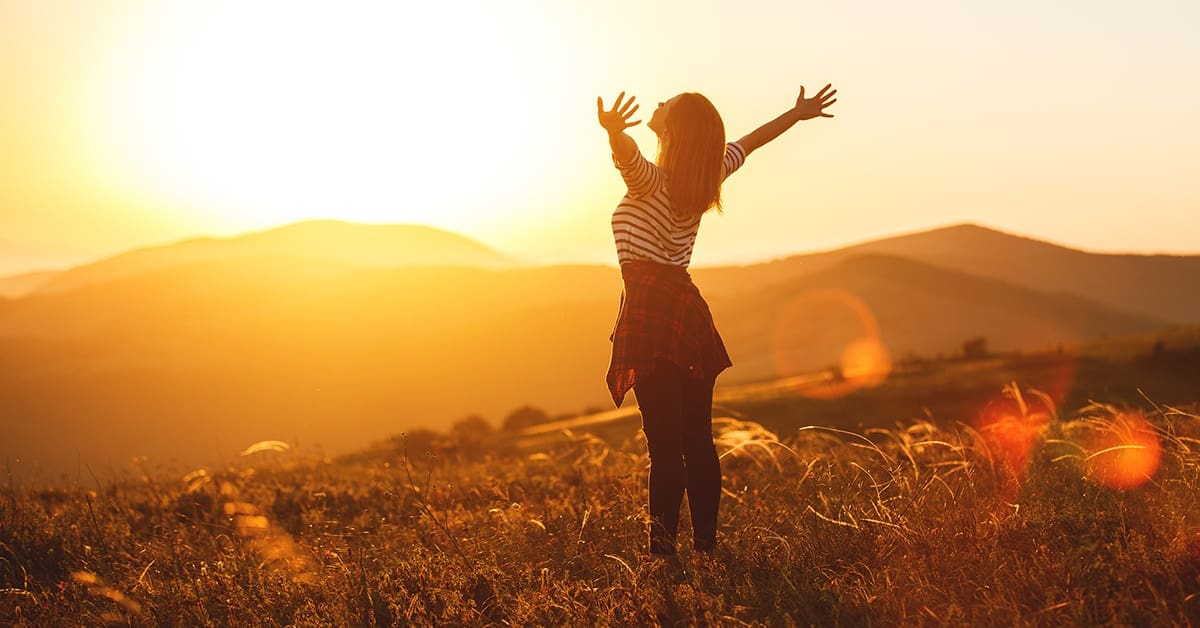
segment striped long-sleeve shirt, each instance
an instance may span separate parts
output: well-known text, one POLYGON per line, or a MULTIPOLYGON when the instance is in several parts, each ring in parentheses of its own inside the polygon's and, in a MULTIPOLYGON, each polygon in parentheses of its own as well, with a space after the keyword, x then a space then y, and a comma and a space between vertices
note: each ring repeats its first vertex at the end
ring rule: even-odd
MULTIPOLYGON (((650 261, 687 268, 689 264, 702 215, 679 217, 673 212, 665 178, 656 165, 647 160, 639 151, 627 164, 614 161, 627 186, 627 194, 623 197, 612 216, 612 226, 619 262, 638 261, 650 261)), ((724 159, 724 177, 728 177, 744 163, 746 154, 742 146, 735 142, 726 144, 724 159)))

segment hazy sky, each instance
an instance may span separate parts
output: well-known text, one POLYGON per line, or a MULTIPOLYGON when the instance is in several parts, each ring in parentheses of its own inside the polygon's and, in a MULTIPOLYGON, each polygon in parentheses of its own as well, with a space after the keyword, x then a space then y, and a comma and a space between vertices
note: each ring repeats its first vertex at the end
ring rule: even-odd
MULTIPOLYGON (((626 90, 642 99, 647 117, 654 104, 684 89, 704 92, 721 109, 731 140, 789 108, 801 83, 813 90, 830 81, 840 90, 833 119, 806 122, 758 152, 725 186, 725 215, 705 218, 695 264, 761 259, 967 220, 1090 250, 1200 253, 1200 3, 1194 0, 1013 2, 654 2, 472 1, 341 3, 0 0, 0 272, 200 234, 230 234, 318 216, 370 222, 421 222, 460 231, 522 258, 616 262, 607 221, 622 189, 594 114, 594 97, 626 90)), ((642 125, 632 131, 647 156, 655 154, 654 136, 642 125)))

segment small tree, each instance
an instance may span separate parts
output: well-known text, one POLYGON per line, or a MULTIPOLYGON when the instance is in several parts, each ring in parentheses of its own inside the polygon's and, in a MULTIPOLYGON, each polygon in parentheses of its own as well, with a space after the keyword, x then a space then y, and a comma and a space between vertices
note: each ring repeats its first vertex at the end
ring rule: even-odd
POLYGON ((391 438, 390 442, 397 452, 406 453, 409 458, 416 459, 427 454, 437 454, 448 444, 444 436, 433 430, 426 428, 417 428, 391 438))
POLYGON ((502 429, 506 431, 518 431, 536 425, 548 422, 551 418, 544 410, 530 405, 526 405, 518 408, 511 412, 504 420, 502 424, 502 429))
POLYGON ((965 341, 962 346, 964 359, 978 359, 988 357, 987 339, 984 337, 975 337, 965 341))
POLYGON ((490 422, 480 415, 476 414, 471 414, 453 423, 449 430, 449 436, 460 455, 476 456, 493 448, 496 444, 495 429, 490 422))
POLYGON ((832 365, 827 370, 831 382, 840 383, 845 381, 845 377, 843 369, 841 365, 832 365))
POLYGON ((488 420, 478 414, 471 414, 455 422, 450 429, 450 435, 457 440, 486 438, 491 436, 495 430, 488 420))

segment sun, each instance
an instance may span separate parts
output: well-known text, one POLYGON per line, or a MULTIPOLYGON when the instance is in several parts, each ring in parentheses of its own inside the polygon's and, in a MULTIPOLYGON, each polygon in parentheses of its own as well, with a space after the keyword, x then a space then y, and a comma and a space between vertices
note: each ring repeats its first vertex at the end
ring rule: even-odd
POLYGON ((546 88, 535 80, 544 56, 522 47, 521 29, 538 27, 527 18, 510 26, 505 15, 487 3, 378 3, 359 5, 228 3, 165 3, 129 23, 95 73, 94 147, 110 177, 172 203, 219 214, 226 224, 267 225, 316 216, 370 222, 417 222, 454 228, 495 220, 493 208, 528 183, 529 162, 537 156, 523 139, 524 130, 539 122, 526 104, 529 92, 546 88))

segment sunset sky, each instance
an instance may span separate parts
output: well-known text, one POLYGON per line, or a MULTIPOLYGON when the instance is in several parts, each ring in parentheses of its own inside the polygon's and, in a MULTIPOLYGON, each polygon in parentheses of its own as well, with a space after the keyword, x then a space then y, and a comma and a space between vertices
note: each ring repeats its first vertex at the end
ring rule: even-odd
MULTIPOLYGON (((229 235, 309 218, 429 224, 464 233, 525 260, 615 262, 608 218, 623 189, 595 117, 594 98, 625 90, 641 99, 646 118, 656 103, 684 90, 704 92, 720 109, 732 140, 790 107, 799 88, 833 82, 839 91, 833 119, 807 121, 753 156, 725 188, 725 215, 706 218, 694 259, 695 265, 757 260, 967 220, 1088 250, 1200 253, 1200 4, 1194 0, 1015 2, 633 2, 581 3, 546 0, 341 3, 0 0, 0 273, 50 266, 196 235, 229 235)), ((644 153, 653 157, 655 139, 644 124, 631 131, 644 153)))

